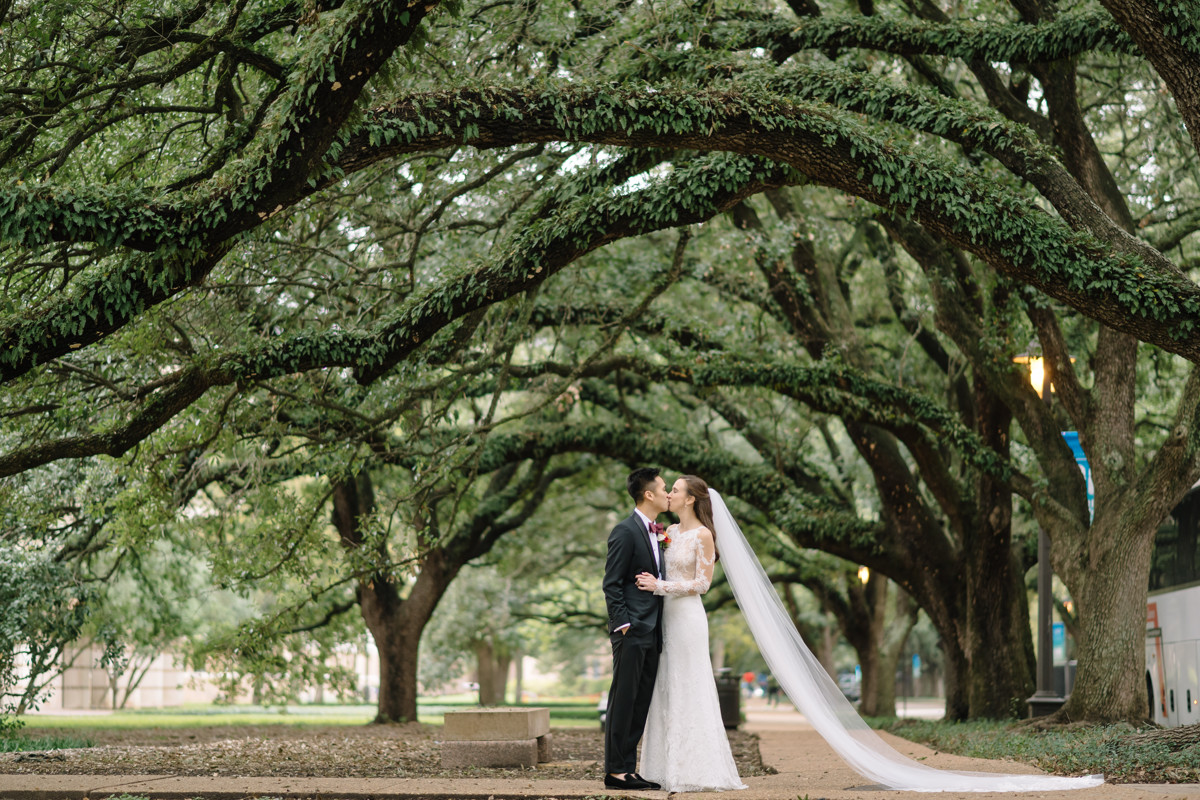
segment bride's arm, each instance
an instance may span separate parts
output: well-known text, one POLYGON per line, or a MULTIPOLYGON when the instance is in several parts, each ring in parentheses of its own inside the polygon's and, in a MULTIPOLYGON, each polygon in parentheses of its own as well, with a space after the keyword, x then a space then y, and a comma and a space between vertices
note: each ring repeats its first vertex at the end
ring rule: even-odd
POLYGON ((699 550, 697 557, 695 576, 692 580, 675 581, 655 580, 654 593, 658 595, 671 595, 675 596, 704 594, 711 586, 715 562, 715 547, 712 533, 706 528, 701 528, 698 535, 699 550))

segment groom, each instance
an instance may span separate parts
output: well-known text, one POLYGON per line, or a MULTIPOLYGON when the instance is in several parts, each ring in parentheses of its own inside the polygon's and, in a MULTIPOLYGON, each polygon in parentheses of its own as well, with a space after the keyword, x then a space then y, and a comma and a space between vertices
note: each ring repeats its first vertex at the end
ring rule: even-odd
POLYGON ((628 475, 627 488, 636 505, 634 513, 617 524, 609 535, 603 587, 606 601, 613 654, 613 676, 608 698, 605 729, 605 787, 619 789, 660 789, 659 785, 636 774, 637 747, 645 726, 654 686, 662 643, 662 597, 637 589, 636 576, 644 571, 663 578, 662 553, 657 537, 663 528, 653 521, 668 509, 669 502, 665 482, 656 468, 638 468, 628 475))

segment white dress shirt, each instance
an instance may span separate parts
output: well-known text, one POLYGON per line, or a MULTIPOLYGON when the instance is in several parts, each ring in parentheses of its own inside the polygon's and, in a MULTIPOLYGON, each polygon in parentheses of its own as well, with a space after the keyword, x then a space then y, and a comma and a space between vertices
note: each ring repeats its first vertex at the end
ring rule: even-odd
POLYGON ((657 570, 661 574, 661 568, 658 541, 655 535, 650 532, 650 525, 652 521, 639 509, 635 508, 635 512, 643 523, 643 527, 648 535, 655 561, 657 570))

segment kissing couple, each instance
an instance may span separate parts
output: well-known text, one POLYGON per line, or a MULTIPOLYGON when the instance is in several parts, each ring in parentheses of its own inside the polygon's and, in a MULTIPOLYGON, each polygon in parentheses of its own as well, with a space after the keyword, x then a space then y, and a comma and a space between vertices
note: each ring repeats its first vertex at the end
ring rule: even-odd
POLYGON ((711 585, 717 560, 766 664, 796 708, 849 766, 876 784, 869 788, 938 792, 1050 791, 1086 788, 1104 783, 1101 775, 1075 777, 940 770, 914 761, 895 750, 865 723, 800 637, 772 584, 719 493, 693 474, 676 479, 669 491, 658 469, 643 466, 629 473, 626 486, 636 506, 632 514, 617 524, 609 535, 603 584, 614 667, 605 722, 605 788, 626 790, 717 791, 748 788, 739 778, 723 725, 709 654, 707 617, 701 598, 711 585), (664 529, 655 519, 669 510, 680 522, 664 529), (636 763, 639 740, 642 745, 641 773, 636 763))

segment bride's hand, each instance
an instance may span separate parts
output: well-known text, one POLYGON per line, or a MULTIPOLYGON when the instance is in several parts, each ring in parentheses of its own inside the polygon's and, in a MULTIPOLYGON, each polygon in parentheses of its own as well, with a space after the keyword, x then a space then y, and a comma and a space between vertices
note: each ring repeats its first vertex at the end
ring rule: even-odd
POLYGON ((636 575, 636 582, 639 589, 652 592, 655 590, 657 581, 656 577, 649 573, 645 572, 636 575))

